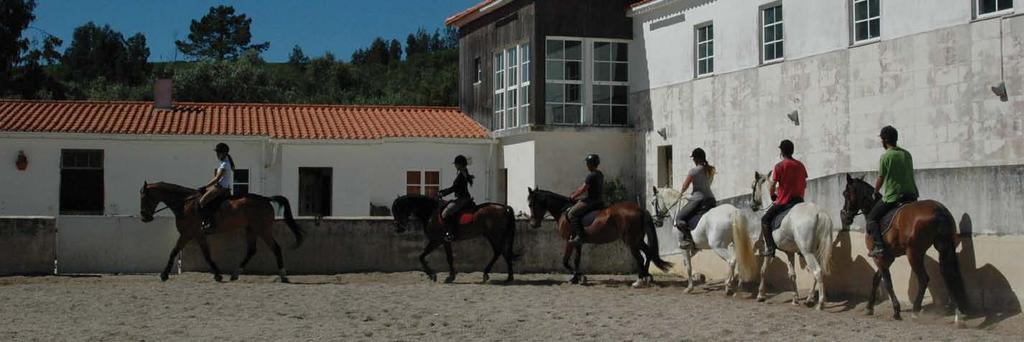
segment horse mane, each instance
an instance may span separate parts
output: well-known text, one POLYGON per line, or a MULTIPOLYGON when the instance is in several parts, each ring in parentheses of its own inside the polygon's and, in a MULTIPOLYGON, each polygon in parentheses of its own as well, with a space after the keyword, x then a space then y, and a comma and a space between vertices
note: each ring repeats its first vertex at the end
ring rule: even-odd
POLYGON ((569 202, 570 198, 566 196, 550 191, 546 190, 536 189, 533 191, 536 193, 540 193, 545 196, 550 196, 563 201, 569 202))
POLYGON ((170 192, 183 195, 192 195, 198 193, 198 190, 191 188, 171 183, 162 182, 158 182, 152 184, 164 190, 170 191, 170 192))

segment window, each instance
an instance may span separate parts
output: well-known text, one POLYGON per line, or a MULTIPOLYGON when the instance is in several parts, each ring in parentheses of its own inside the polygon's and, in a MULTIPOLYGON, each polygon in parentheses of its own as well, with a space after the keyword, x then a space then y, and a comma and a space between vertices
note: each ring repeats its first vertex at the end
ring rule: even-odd
POLYGON ((583 57, 582 40, 565 40, 551 39, 546 41, 546 52, 545 99, 546 111, 554 124, 582 124, 582 98, 583 80, 582 73, 583 57))
POLYGON ((61 157, 59 212, 63 215, 102 215, 104 210, 104 176, 103 171, 104 155, 102 150, 62 150, 61 157))
POLYGON ((781 60, 784 56, 784 46, 783 41, 784 37, 783 28, 783 16, 782 5, 776 4, 761 8, 762 44, 762 63, 767 63, 781 60))
POLYGON ((658 186, 664 188, 672 188, 672 162, 673 158, 672 153, 672 146, 658 146, 658 186))
POLYGON ((529 44, 523 44, 505 49, 495 54, 495 86, 494 101, 495 105, 493 129, 498 130, 516 127, 527 124, 526 118, 528 111, 529 101, 530 70, 529 44))
POLYGON ((698 77, 711 74, 714 70, 714 64, 713 25, 710 23, 709 23, 696 27, 696 44, 695 48, 696 54, 696 75, 698 77))
POLYGON ((241 195, 249 193, 249 185, 250 181, 248 169, 235 169, 233 175, 233 179, 234 181, 232 191, 233 195, 241 195))
POLYGON ((479 84, 482 80, 482 68, 481 61, 479 57, 475 57, 477 58, 474 58, 474 84, 479 84))
POLYGON ((406 195, 416 195, 435 196, 440 190, 440 171, 406 171, 406 195))
POLYGON ((594 69, 593 76, 592 97, 593 123, 600 125, 627 125, 628 111, 628 47, 627 43, 601 42, 593 42, 593 63, 594 69))
POLYGON ((299 167, 299 216, 331 216, 332 189, 332 168, 299 167))
POLYGON ((879 38, 880 34, 880 15, 879 0, 853 0, 853 19, 854 43, 858 42, 867 41, 879 38))
POLYGON ((976 0, 975 6, 977 10, 976 17, 985 16, 991 14, 995 14, 1003 12, 1010 12, 1013 8, 1013 0, 976 0))

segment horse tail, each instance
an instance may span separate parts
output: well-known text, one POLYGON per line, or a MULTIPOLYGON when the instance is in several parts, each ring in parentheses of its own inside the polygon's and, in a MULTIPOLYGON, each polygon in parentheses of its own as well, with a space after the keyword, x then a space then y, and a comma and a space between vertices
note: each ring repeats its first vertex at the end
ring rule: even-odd
POLYGON ((946 284, 958 312, 966 312, 968 307, 967 302, 967 296, 956 250, 957 238, 956 222, 951 213, 943 206, 940 203, 935 210, 935 217, 933 223, 936 227, 936 237, 934 246, 939 253, 939 264, 940 272, 946 284))
POLYGON ((745 216, 737 209, 731 213, 732 229, 735 256, 738 267, 740 278, 745 281, 753 281, 758 273, 757 265, 753 250, 751 238, 747 226, 748 223, 745 216))
POLYGON ((659 250, 657 231, 650 213, 645 211, 643 217, 643 224, 646 229, 646 235, 648 242, 647 247, 648 247, 645 253, 650 261, 654 263, 656 267, 665 272, 668 272, 673 265, 672 263, 663 260, 660 256, 660 248, 659 250))
POLYGON ((516 228, 515 214, 510 206, 505 206, 506 218, 506 226, 505 237, 506 249, 504 257, 511 262, 517 261, 521 256, 514 252, 514 248, 516 228))
POLYGON ((831 268, 831 258, 833 237, 832 232, 833 223, 830 216, 825 211, 820 211, 816 214, 814 230, 817 235, 817 247, 815 251, 815 256, 820 266, 823 275, 829 275, 831 268))
POLYGON ((293 248, 299 247, 304 242, 304 232, 294 219, 292 211, 288 199, 282 196, 273 196, 268 199, 278 204, 283 209, 284 215, 284 221, 295 237, 296 242, 293 248))

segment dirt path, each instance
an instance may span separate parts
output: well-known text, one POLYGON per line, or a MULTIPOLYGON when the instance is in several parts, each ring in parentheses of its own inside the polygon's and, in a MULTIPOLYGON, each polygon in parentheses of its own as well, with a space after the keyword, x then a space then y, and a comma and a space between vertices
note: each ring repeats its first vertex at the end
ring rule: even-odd
MULTIPOLYGON (((380 273, 292 277, 293 284, 277 284, 272 276, 244 276, 240 282, 217 284, 206 274, 188 273, 161 284, 155 275, 84 277, 0 277, 0 341, 57 341, 61 340, 132 341, 215 340, 241 341, 262 340, 635 340, 751 340, 759 337, 771 340, 1022 340, 1024 321, 1017 315, 994 324, 991 317, 985 329, 954 329, 948 318, 932 315, 900 322, 891 321, 889 305, 878 307, 879 316, 865 317, 862 304, 849 307, 843 302, 831 302, 824 313, 788 304, 790 293, 778 295, 764 305, 744 297, 725 298, 720 290, 701 291, 691 295, 683 294, 681 279, 660 277, 659 288, 629 289, 629 276, 592 276, 588 286, 567 285, 564 275, 523 275, 511 286, 475 284, 481 274, 462 274, 455 285, 429 283, 420 273, 380 273)), ((983 317, 967 322, 972 328, 984 323, 983 317)))

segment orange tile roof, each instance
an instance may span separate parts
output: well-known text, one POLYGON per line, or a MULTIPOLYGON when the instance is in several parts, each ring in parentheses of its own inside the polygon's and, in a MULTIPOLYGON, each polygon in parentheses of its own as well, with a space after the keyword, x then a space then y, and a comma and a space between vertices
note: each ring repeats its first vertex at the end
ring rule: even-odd
POLYGON ((390 138, 487 138, 489 134, 486 129, 454 107, 322 105, 229 103, 197 103, 177 102, 172 110, 154 109, 152 102, 37 101, 19 100, 0 100, 0 132, 29 132, 119 134, 265 136, 280 139, 321 139, 360 140, 390 138))
POLYGON ((445 26, 451 26, 457 22, 469 16, 483 8, 499 0, 484 0, 479 3, 473 6, 451 16, 445 19, 445 26))

